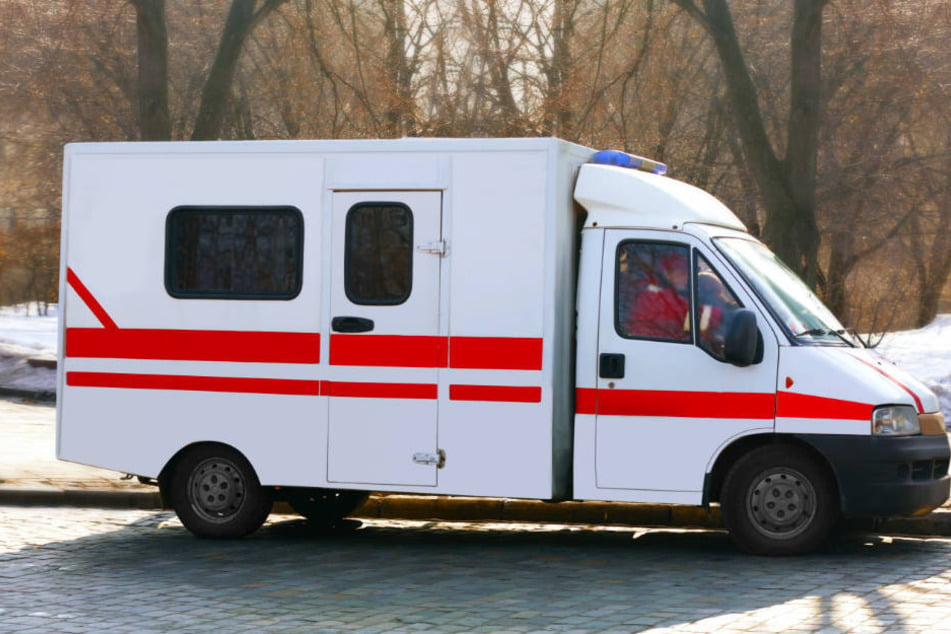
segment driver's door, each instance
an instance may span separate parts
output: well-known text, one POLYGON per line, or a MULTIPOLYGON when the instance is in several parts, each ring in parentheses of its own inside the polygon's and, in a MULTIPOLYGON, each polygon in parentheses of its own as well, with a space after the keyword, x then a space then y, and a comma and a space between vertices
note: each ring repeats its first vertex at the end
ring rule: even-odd
POLYGON ((596 430, 596 486, 601 489, 702 492, 704 476, 712 457, 731 439, 754 430, 773 429, 777 359, 776 343, 761 324, 765 347, 762 363, 739 368, 723 361, 715 330, 725 328, 730 311, 751 301, 734 280, 723 274, 725 267, 697 240, 679 233, 673 239, 658 239, 655 233, 607 230, 604 242, 599 333, 596 430), (713 275, 734 303, 715 307, 710 297, 701 297, 700 290, 713 275), (678 266, 685 266, 686 280, 675 282, 678 266))

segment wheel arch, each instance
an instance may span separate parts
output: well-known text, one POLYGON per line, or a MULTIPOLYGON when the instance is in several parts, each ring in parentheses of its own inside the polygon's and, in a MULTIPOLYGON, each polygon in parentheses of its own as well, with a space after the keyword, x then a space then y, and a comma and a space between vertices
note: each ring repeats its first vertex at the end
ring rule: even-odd
POLYGON ((703 495, 703 506, 720 501, 723 484, 727 474, 735 463, 741 458, 748 453, 761 447, 783 445, 796 448, 811 456, 816 462, 824 468, 828 477, 834 488, 841 508, 842 502, 840 488, 836 471, 826 456, 812 445, 801 438, 791 435, 768 433, 739 437, 724 448, 715 459, 712 469, 705 475, 703 495))

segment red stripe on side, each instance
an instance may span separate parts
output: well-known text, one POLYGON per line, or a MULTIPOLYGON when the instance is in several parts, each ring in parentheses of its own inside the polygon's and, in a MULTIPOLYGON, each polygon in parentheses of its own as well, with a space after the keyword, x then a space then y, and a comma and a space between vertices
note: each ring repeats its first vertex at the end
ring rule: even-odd
POLYGON ((598 390, 593 388, 576 388, 575 398, 576 404, 576 414, 581 414, 592 415, 597 414, 597 398, 598 390))
POLYGON ((771 393, 739 393, 620 390, 600 389, 597 393, 597 415, 608 415, 732 419, 745 419, 772 420, 775 412, 775 395, 771 393))
POLYGON ((188 376, 89 372, 66 372, 66 385, 78 387, 97 387, 112 388, 219 392, 317 396, 319 392, 319 381, 304 380, 230 377, 188 376))
POLYGON ((67 282, 92 312, 103 326, 108 329, 116 329, 117 325, 88 289, 81 281, 71 268, 67 268, 67 282))
POLYGON ((318 363, 320 355, 320 335, 316 333, 180 330, 69 328, 66 333, 66 357, 169 360, 280 363, 318 363))
POLYGON ((497 386, 475 385, 450 385, 449 390, 449 400, 468 401, 507 402, 536 403, 541 402, 542 391, 541 387, 521 386, 497 386))
POLYGON ((321 394, 336 397, 386 398, 407 399, 422 399, 435 400, 438 396, 437 384, 366 383, 328 381, 322 381, 321 386, 321 394))
POLYGON ((780 391, 777 396, 777 417, 790 418, 823 419, 855 420, 870 421, 873 407, 869 404, 804 394, 780 391))
POLYGON ((451 337, 450 342, 450 352, 449 367, 461 369, 501 369, 524 370, 542 370, 543 340, 534 338, 478 337, 451 337))
POLYGON ((382 367, 412 367, 435 368, 446 367, 447 363, 446 341, 444 337, 432 336, 368 335, 361 334, 333 334, 330 338, 330 348, 329 359, 330 365, 382 367))
POLYGON ((856 355, 849 355, 868 366, 895 384, 912 397, 916 405, 918 413, 924 413, 923 403, 922 402, 916 393, 900 381, 892 376, 882 369, 869 361, 868 360, 856 355))

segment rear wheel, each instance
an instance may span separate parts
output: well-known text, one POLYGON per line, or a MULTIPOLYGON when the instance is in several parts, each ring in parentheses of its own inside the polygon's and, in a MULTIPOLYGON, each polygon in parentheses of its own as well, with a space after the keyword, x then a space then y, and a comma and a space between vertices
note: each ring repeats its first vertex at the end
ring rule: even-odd
POLYGON ((839 509, 834 482, 827 469, 804 451, 792 446, 775 445, 760 448, 741 458, 727 474, 721 498, 722 515, 733 539, 749 553, 768 555, 790 555, 807 553, 819 548, 828 538, 838 519, 839 509))
POLYGON ((268 516, 272 505, 270 493, 261 486, 251 465, 238 451, 223 445, 202 445, 189 450, 179 461, 173 474, 171 487, 172 505, 184 526, 196 536, 210 538, 234 538, 246 536, 258 529, 268 516))
POLYGON ((368 498, 369 493, 361 491, 325 489, 313 488, 302 488, 298 489, 285 489, 286 500, 295 511, 309 520, 312 524, 320 526, 331 526, 350 514, 368 498))

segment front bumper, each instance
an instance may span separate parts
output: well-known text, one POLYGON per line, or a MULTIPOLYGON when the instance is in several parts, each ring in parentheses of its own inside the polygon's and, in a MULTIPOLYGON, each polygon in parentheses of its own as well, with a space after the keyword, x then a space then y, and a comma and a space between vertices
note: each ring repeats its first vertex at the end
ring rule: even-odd
POLYGON ((843 514, 847 517, 917 516, 925 514, 942 505, 951 494, 951 478, 948 473, 951 450, 946 435, 890 437, 804 434, 796 436, 810 445, 826 457, 837 478, 843 514))

